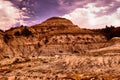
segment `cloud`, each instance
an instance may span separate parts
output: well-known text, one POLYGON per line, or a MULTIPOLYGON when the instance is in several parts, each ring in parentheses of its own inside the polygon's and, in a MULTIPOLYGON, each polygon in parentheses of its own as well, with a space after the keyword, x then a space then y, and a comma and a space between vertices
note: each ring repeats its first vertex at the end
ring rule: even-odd
POLYGON ((97 7, 96 8, 95 3, 89 3, 82 8, 78 8, 71 12, 71 13, 63 15, 62 17, 72 20, 74 24, 78 25, 83 28, 102 28, 106 26, 104 25, 109 25, 120 26, 120 21, 119 23, 120 19, 120 8, 119 8, 113 13, 105 15, 103 14, 104 15, 99 15, 102 13, 106 13, 107 9, 108 11, 110 7, 106 6, 102 7, 97 7))
POLYGON ((116 0, 114 1, 120 2, 120 0, 116 0))
MULTIPOLYGON (((59 16, 64 15, 62 16, 70 19, 76 24, 80 25, 81 27, 94 28, 94 27, 96 28, 105 24, 106 24, 111 21, 110 19, 120 20, 118 18, 118 16, 116 19, 116 15, 118 15, 119 10, 117 10, 120 6, 120 0, 35 0, 0 0, 0 12, 1 10, 0 17, 0 29, 7 29, 12 26, 13 27, 20 24, 25 25, 34 25, 35 23, 39 24, 42 20, 43 21, 48 18, 52 16, 59 16), (109 21, 104 21, 102 20, 106 19, 109 21), (9 9, 11 6, 11 10, 9 9), (98 21, 101 20, 103 21, 98 21), (86 23, 83 23, 84 22, 86 23)), ((116 24, 117 21, 113 23, 116 24)))
POLYGON ((17 1, 22 2, 24 0, 19 0, 17 1))
POLYGON ((61 10, 67 13, 71 12, 77 8, 82 8, 86 5, 90 3, 94 3, 96 7, 103 7, 107 6, 110 7, 109 10, 105 13, 108 14, 112 12, 116 11, 116 9, 120 7, 119 3, 120 5, 120 0, 58 0, 59 8, 61 10))
POLYGON ((69 12, 75 9, 76 8, 81 6, 85 4, 86 2, 86 0, 80 0, 82 1, 76 0, 58 0, 59 8, 61 10, 66 10, 64 11, 69 12))
POLYGON ((9 27, 13 27, 17 25, 15 24, 21 24, 19 23, 23 24, 26 24, 22 18, 29 18, 26 16, 24 16, 24 12, 20 10, 15 7, 14 6, 11 2, 4 0, 0 0, 0 29, 1 29, 5 30, 11 28, 9 27))

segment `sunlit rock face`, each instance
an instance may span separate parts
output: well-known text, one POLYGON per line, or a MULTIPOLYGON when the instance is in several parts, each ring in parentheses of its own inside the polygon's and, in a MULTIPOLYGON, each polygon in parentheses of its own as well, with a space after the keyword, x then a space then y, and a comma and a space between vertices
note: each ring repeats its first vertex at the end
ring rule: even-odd
POLYGON ((99 33, 94 32, 91 30, 86 29, 82 29, 72 23, 71 21, 64 18, 56 17, 52 17, 43 22, 43 23, 39 24, 29 27, 22 26, 15 28, 13 28, 4 32, 0 32, 0 67, 1 65, 0 74, 1 74, 0 78, 1 80, 8 79, 12 80, 19 79, 25 80, 27 79, 31 80, 36 79, 41 80, 39 79, 45 80, 49 78, 50 79, 73 79, 77 80, 86 79, 88 78, 88 80, 94 78, 99 79, 103 79, 108 80, 107 78, 113 79, 114 78, 120 78, 118 77, 120 70, 119 71, 120 63, 120 58, 119 42, 119 38, 114 38, 108 41, 105 36, 99 33))

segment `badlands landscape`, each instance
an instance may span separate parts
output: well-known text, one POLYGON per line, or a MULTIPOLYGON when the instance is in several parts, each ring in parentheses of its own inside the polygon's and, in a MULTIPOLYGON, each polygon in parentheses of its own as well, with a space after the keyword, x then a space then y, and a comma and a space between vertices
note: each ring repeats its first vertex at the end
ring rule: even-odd
POLYGON ((52 17, 40 24, 38 24, 28 27, 22 25, 22 26, 14 28, 4 31, 0 30, 0 80, 120 80, 120 39, 118 34, 116 33, 119 33, 119 28, 114 28, 113 26, 109 27, 107 25, 105 29, 92 30, 88 29, 83 29, 78 26, 74 24, 69 20, 64 18, 56 17, 52 17))

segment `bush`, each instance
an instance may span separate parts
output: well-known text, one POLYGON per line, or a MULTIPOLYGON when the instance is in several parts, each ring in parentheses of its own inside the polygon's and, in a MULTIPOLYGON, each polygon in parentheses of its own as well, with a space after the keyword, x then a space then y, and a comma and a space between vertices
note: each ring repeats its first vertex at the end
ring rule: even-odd
POLYGON ((38 47, 40 48, 42 46, 38 41, 38 47))
POLYGON ((21 35, 19 31, 18 31, 13 34, 16 36, 20 36, 21 35))
MULTIPOLYGON (((113 34, 113 29, 114 31, 115 27, 111 25, 110 27, 106 26, 106 28, 102 29, 103 34, 105 35, 108 40, 109 40, 114 37, 116 36, 113 34)), ((119 34, 116 32, 115 32, 115 33, 119 34)))
POLYGON ((3 38, 4 42, 7 43, 8 43, 11 38, 11 36, 7 34, 5 34, 3 38))
POLYGON ((46 44, 49 42, 46 36, 44 42, 46 44))
POLYGON ((0 29, 0 32, 4 32, 4 31, 0 29))
POLYGON ((64 52, 60 50, 59 53, 63 53, 64 52))
POLYGON ((22 35, 27 37, 31 35, 33 34, 31 33, 33 32, 29 31, 30 30, 25 27, 22 31, 21 34, 22 35))
POLYGON ((5 58, 11 58, 8 56, 2 56, 5 58))
POLYGON ((20 63, 20 61, 17 57, 13 62, 13 64, 20 63))
POLYGON ((115 27, 111 25, 110 27, 106 26, 107 27, 103 29, 103 32, 106 33, 110 33, 114 28, 115 30, 115 27))

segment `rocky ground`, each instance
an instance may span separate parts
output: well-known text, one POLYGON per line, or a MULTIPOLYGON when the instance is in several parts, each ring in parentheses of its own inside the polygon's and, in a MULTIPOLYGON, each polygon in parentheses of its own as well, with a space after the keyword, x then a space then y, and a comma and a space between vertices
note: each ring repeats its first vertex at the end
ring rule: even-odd
POLYGON ((61 55, 55 55, 54 57, 50 56, 42 56, 31 58, 22 58, 18 57, 11 59, 5 59, 0 61, 1 65, 0 66, 0 80, 119 80, 120 78, 120 59, 118 55, 112 56, 83 56, 69 55, 65 55, 59 56, 61 55))
POLYGON ((57 53, 49 55, 48 54, 44 55, 41 55, 37 57, 36 56, 28 57, 22 57, 6 58, 0 61, 0 80, 120 80, 120 58, 119 43, 119 39, 112 39, 112 40, 107 43, 106 43, 105 47, 99 49, 87 50, 84 55, 77 52, 72 53, 68 52, 69 53, 63 52, 57 53), (111 44, 112 43, 114 44, 111 44))

